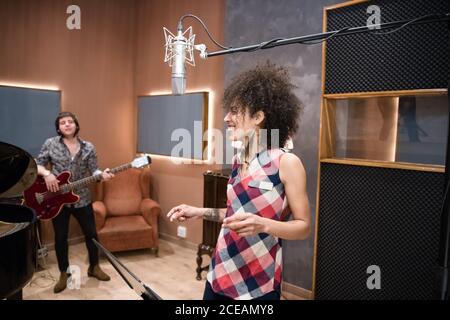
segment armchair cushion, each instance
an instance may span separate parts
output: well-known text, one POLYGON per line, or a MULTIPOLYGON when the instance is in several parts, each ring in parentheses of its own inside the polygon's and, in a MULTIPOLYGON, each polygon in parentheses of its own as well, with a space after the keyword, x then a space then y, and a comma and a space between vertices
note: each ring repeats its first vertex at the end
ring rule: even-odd
POLYGON ((131 215, 133 216, 112 217, 108 218, 99 236, 100 242, 107 242, 109 247, 114 249, 114 251, 122 251, 130 249, 130 244, 133 244, 132 249, 139 249, 152 247, 149 240, 152 233, 152 227, 145 220, 142 215, 131 215))

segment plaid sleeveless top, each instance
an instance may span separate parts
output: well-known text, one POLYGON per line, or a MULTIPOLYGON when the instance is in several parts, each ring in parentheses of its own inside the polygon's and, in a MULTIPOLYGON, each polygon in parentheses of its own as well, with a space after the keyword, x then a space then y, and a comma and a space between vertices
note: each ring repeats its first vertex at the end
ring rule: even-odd
MULTIPOLYGON (((281 291, 282 269, 282 260, 281 239, 265 233, 261 233, 254 236, 241 237, 234 232, 227 228, 221 228, 217 243, 210 265, 207 279, 215 292, 238 300, 246 300, 256 298, 272 291, 281 291)), ((259 153, 249 164, 246 176, 241 177, 239 173, 240 162, 238 156, 234 156, 231 176, 227 186, 227 206, 226 217, 243 212, 252 213, 267 218, 282 221, 287 220, 290 214, 284 188, 279 176, 280 159, 285 152, 280 149, 270 149, 259 153)))

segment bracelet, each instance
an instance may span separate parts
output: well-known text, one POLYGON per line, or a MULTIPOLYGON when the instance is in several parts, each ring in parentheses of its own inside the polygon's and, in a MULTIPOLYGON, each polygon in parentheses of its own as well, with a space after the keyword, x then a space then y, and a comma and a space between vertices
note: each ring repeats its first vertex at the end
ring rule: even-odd
POLYGON ((48 177, 51 173, 51 171, 47 171, 47 173, 43 174, 43 177, 48 177))

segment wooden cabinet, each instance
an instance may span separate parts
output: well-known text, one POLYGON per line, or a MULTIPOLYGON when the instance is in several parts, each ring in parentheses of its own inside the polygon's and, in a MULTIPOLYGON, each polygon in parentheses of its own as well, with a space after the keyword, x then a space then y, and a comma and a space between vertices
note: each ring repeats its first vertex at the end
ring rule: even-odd
MULTIPOLYGON (((226 193, 227 189, 227 184, 230 172, 229 170, 224 170, 222 171, 206 171, 204 174, 204 191, 203 206, 206 208, 226 208, 227 197, 226 193)), ((221 223, 204 219, 203 222, 203 232, 202 243, 198 244, 197 259, 197 280, 201 280, 201 271, 208 271, 209 265, 202 266, 203 262, 202 256, 206 254, 211 257, 215 247, 219 233, 220 233, 221 223)))

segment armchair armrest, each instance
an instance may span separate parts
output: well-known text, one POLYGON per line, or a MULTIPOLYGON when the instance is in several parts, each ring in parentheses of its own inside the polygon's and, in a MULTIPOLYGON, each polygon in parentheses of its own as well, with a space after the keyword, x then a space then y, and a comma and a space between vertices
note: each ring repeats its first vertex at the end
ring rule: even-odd
POLYGON ((101 201, 96 201, 93 203, 94 219, 95 217, 96 229, 98 230, 102 229, 104 227, 106 218, 107 210, 105 204, 101 201))
POLYGON ((141 203, 140 208, 141 211, 147 223, 153 227, 156 225, 157 227, 157 220, 158 216, 161 212, 160 206, 157 202, 153 200, 148 198, 144 198, 141 203))
POLYGON ((156 249, 159 245, 158 236, 159 233, 158 230, 158 216, 161 212, 161 208, 157 202, 153 200, 148 198, 144 198, 141 203, 141 204, 140 208, 143 216, 146 221, 152 228, 152 236, 156 249))

